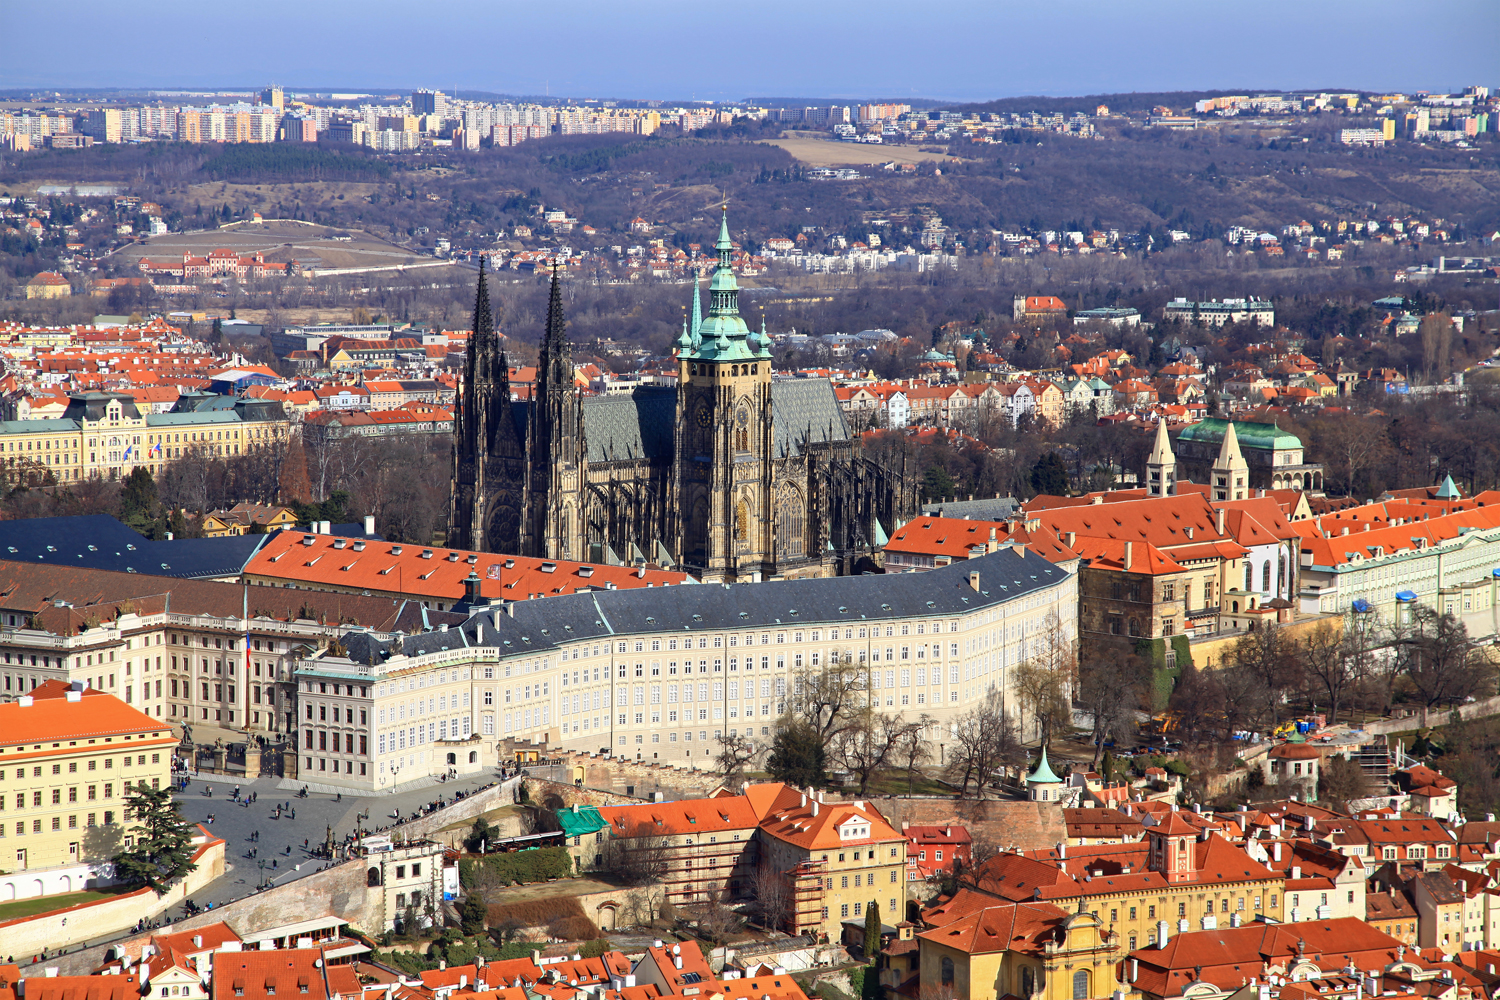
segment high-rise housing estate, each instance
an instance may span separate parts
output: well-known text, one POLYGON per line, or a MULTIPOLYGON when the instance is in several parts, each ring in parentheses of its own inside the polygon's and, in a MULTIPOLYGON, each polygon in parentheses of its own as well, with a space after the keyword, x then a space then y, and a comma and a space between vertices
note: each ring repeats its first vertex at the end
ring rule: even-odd
POLYGON ((122 137, 122 110, 117 108, 105 108, 88 111, 84 132, 99 142, 119 143, 122 137))
POLYGON ((260 92, 259 98, 261 103, 277 111, 282 111, 285 107, 284 93, 280 86, 274 85, 260 92))
POLYGON ((440 91, 432 91, 423 89, 413 92, 411 99, 412 114, 416 116, 429 115, 434 115, 441 118, 447 113, 448 98, 440 91))

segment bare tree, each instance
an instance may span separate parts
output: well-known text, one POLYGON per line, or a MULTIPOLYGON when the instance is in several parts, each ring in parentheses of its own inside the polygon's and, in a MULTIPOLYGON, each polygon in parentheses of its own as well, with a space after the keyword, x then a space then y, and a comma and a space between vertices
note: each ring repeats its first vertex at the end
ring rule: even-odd
POLYGON ((1358 762, 1345 757, 1332 757, 1325 762, 1320 770, 1317 792, 1319 798, 1340 808, 1348 808, 1349 802, 1371 796, 1373 784, 1358 762))
POLYGON ((897 750, 907 739, 907 735, 912 726, 899 715, 889 716, 878 713, 871 707, 867 707, 852 718, 848 726, 839 734, 836 753, 844 768, 858 778, 858 792, 862 796, 866 793, 871 780, 891 763, 897 750))
POLYGON ((857 668, 850 653, 830 654, 830 662, 820 669, 808 670, 794 677, 791 689, 788 693, 787 712, 811 724, 829 747, 834 743, 834 737, 847 727, 866 702, 867 685, 863 670, 857 668))
POLYGON ((756 869, 751 881, 754 898, 754 908, 762 923, 768 929, 780 928, 786 924, 792 900, 791 888, 785 876, 763 861, 756 869))
POLYGON ((908 797, 913 794, 914 780, 920 766, 930 761, 932 757, 931 743, 927 735, 935 726, 933 718, 924 712, 916 721, 905 728, 894 752, 897 759, 902 760, 908 779, 908 797))
POLYGON ((716 768, 726 787, 737 792, 744 784, 744 773, 747 766, 752 763, 761 751, 748 734, 742 736, 732 734, 716 736, 716 741, 719 748, 715 760, 716 768))
POLYGON ((737 913, 720 900, 711 900, 707 902, 696 904, 687 909, 686 915, 696 924, 699 933, 717 944, 724 944, 740 927, 743 921, 737 913))
POLYGON ((657 833, 654 827, 642 820, 626 834, 612 834, 605 846, 602 870, 613 874, 628 885, 645 885, 662 881, 668 871, 671 858, 671 839, 657 833))
POLYGON ((1327 623, 1301 636, 1295 647, 1310 686, 1327 695, 1329 707, 1329 721, 1336 721, 1339 710, 1348 693, 1363 680, 1361 673, 1365 660, 1357 647, 1360 640, 1347 629, 1341 630, 1327 623))
POLYGON ((961 715, 951 724, 954 744, 948 767, 949 778, 960 786, 960 796, 968 795, 969 784, 973 783, 977 797, 983 800, 985 787, 992 781, 995 771, 1003 765, 1016 763, 1024 756, 1012 721, 1005 711, 1000 693, 991 689, 983 702, 961 715))
POLYGON ((1023 714, 1032 720, 1035 733, 1044 744, 1050 742, 1054 731, 1068 726, 1071 721, 1071 701, 1078 667, 1077 646, 1072 630, 1053 612, 1048 615, 1042 627, 1040 636, 1031 642, 1032 655, 1013 673, 1013 682, 1020 700, 1023 714))
POLYGON ((1080 668, 1078 701, 1093 718, 1093 738, 1095 746, 1092 769, 1098 771, 1105 743, 1111 739, 1121 740, 1133 731, 1142 698, 1142 680, 1150 665, 1134 654, 1122 656, 1111 653, 1100 653, 1085 657, 1080 668))
POLYGON ((1488 693, 1494 686, 1494 670, 1475 649, 1462 622, 1450 614, 1442 614, 1430 607, 1419 605, 1412 611, 1410 623, 1395 628, 1395 643, 1403 671, 1426 706, 1458 703, 1472 697, 1488 693))
POLYGON ((1287 692, 1300 689, 1302 673, 1296 654, 1295 645, 1283 629, 1265 626, 1251 631, 1236 641, 1225 658, 1229 666, 1253 674, 1258 681, 1267 724, 1273 729, 1278 723, 1287 692))

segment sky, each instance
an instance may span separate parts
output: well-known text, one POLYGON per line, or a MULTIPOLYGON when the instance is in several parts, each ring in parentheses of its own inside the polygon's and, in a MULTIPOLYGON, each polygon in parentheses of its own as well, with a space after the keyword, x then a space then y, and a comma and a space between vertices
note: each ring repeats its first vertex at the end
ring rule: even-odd
POLYGON ((61 5, 0 0, 0 89, 87 87, 249 89, 277 82, 290 90, 453 89, 587 98, 733 101, 755 96, 841 99, 912 98, 971 101, 1035 94, 1057 96, 1144 91, 1336 88, 1451 91, 1472 84, 1500 86, 1500 1, 1448 0, 1430 5, 1402 0, 1261 0, 1253 4, 1208 0, 802 0, 610 0, 262 0, 253 4, 217 4, 196 0, 74 0, 61 5))

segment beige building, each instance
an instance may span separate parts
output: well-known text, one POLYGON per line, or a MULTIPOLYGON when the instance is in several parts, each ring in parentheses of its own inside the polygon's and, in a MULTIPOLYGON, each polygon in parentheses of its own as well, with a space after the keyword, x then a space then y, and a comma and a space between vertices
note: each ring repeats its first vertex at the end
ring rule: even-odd
MULTIPOLYGON (((12 873, 97 865, 132 844, 135 832, 126 817, 126 800, 131 786, 144 783, 155 789, 170 781, 171 756, 177 741, 168 727, 113 697, 83 687, 52 684, 0 707, 0 867, 12 873)), ((68 886, 43 884, 48 892, 82 889, 92 873, 80 868, 68 886)))
POLYGON ((695 586, 594 591, 493 606, 486 600, 468 621, 408 636, 361 630, 344 635, 342 650, 316 652, 296 665, 300 719, 303 766, 330 781, 380 789, 432 774, 486 766, 499 740, 509 739, 698 768, 712 766, 718 735, 769 739, 774 721, 796 704, 797 691, 811 676, 833 669, 849 679, 861 700, 887 714, 932 717, 931 740, 942 741, 952 720, 998 690, 1014 706, 1013 668, 1077 633, 1077 578, 1068 568, 1009 548, 926 573, 770 582, 755 587, 695 586))
POLYGON ((140 466, 158 475, 167 461, 197 452, 208 455, 239 455, 256 446, 282 439, 290 432, 287 420, 247 420, 238 408, 142 415, 132 397, 123 393, 85 392, 70 394, 68 407, 61 418, 0 421, 0 455, 10 479, 41 486, 49 479, 61 483, 94 478, 119 480, 140 466))
POLYGON ((39 273, 27 282, 26 289, 26 299, 46 299, 66 297, 72 295, 72 287, 67 278, 55 272, 43 272, 39 273))

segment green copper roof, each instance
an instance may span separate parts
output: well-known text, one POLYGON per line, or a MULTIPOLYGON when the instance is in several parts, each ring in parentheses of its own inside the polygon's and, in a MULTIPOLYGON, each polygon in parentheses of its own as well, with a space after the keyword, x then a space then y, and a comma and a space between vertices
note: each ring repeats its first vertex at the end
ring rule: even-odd
POLYGON ((1061 779, 1057 777, 1050 767, 1047 756, 1045 744, 1041 749, 1040 758, 1036 768, 1027 778, 1027 783, 1060 783, 1061 779))
POLYGON ((710 282, 710 308, 706 318, 698 319, 698 293, 696 280, 694 284, 694 319, 689 329, 678 339, 679 357, 686 360, 729 361, 769 360, 771 356, 769 339, 763 335, 757 336, 751 332, 738 310, 738 286, 733 272, 731 259, 733 247, 727 226, 727 210, 721 219, 720 233, 715 248, 719 259, 710 282))
MULTIPOLYGON (((1297 436, 1282 430, 1273 424, 1254 422, 1234 421, 1234 427, 1238 441, 1242 449, 1270 450, 1302 448, 1303 444, 1297 436)), ((1218 418, 1209 418, 1185 428, 1179 436, 1179 441, 1204 442, 1214 444, 1221 444, 1229 422, 1218 418)))
POLYGON ((1450 474, 1445 474, 1445 477, 1435 496, 1440 499, 1457 499, 1461 498, 1461 494, 1453 480, 1450 474))

